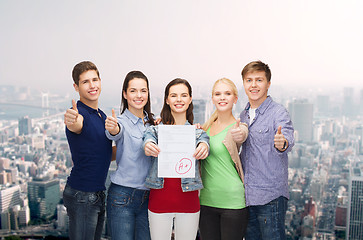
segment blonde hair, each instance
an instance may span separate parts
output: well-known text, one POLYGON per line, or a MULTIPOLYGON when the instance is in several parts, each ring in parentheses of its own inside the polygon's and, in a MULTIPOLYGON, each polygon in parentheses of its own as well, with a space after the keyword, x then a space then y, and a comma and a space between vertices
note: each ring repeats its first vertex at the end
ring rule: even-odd
MULTIPOLYGON (((224 83, 230 86, 233 94, 237 97, 238 97, 238 91, 236 86, 232 80, 225 78, 223 78, 218 80, 214 83, 212 90, 212 96, 214 95, 215 91, 216 85, 220 83, 224 83)), ((203 130, 205 131, 209 130, 208 129, 212 124, 212 123, 218 119, 218 113, 216 109, 212 114, 210 118, 203 124, 203 130)))

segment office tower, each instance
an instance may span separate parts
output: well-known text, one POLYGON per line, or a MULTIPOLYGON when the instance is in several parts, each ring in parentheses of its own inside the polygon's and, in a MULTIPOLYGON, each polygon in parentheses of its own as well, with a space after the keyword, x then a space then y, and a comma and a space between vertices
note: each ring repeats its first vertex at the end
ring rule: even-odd
POLYGON ((10 209, 10 217, 11 229, 16 230, 20 229, 19 228, 19 215, 20 207, 21 206, 18 205, 14 206, 14 207, 10 209))
POLYGON ((312 224, 314 227, 315 225, 315 223, 317 211, 316 204, 312 197, 310 197, 308 201, 305 202, 304 208, 304 212, 302 214, 302 218, 309 215, 311 216, 313 221, 312 224))
POLYGON ((18 120, 19 136, 23 135, 27 135, 31 133, 31 119, 27 116, 25 116, 23 117, 18 120))
POLYGON ((11 223, 10 212, 8 211, 4 211, 6 212, 1 212, 1 229, 3 229, 10 230, 11 228, 11 223))
POLYGON ((0 143, 6 143, 8 141, 9 137, 8 130, 2 130, 0 133, 0 143))
POLYGON ((317 113, 318 111, 319 115, 326 116, 329 114, 330 110, 330 100, 329 96, 322 95, 318 95, 317 98, 317 113))
POLYGON ((7 211, 11 208, 17 205, 20 205, 21 203, 20 192, 20 186, 16 185, 14 186, 3 188, 0 191, 0 213, 7 211))
POLYGON ((25 206, 21 208, 18 213, 19 219, 19 225, 22 226, 27 226, 30 220, 30 211, 29 206, 25 206))
POLYGON ((356 114, 357 110, 356 111, 353 98, 354 96, 354 89, 349 87, 345 87, 343 91, 343 101, 342 112, 344 116, 348 117, 352 117, 356 114))
POLYGON ((32 218, 39 218, 48 219, 53 217, 56 212, 57 206, 60 200, 60 191, 59 180, 57 179, 47 180, 49 179, 35 179, 28 183, 28 194, 30 213, 32 218))
POLYGON ((293 102, 289 103, 288 109, 293 123, 294 129, 297 133, 298 137, 297 142, 312 142, 313 138, 313 104, 306 102, 308 101, 304 99, 302 100, 296 100, 293 102))
POLYGON ((355 130, 355 135, 359 136, 359 152, 362 156, 363 154, 363 126, 357 126, 355 130))
POLYGON ((36 135, 34 134, 31 138, 31 145, 33 149, 43 149, 44 151, 45 147, 45 142, 46 136, 42 134, 38 134, 36 135))
POLYGON ((57 229, 62 230, 68 230, 69 219, 67 213, 65 206, 63 204, 59 204, 58 206, 57 204, 57 229))
POLYGON ((2 157, 0 159, 0 170, 2 170, 9 169, 10 165, 10 159, 2 157))
POLYGON ((302 236, 304 240, 305 238, 312 239, 312 238, 314 234, 314 228, 315 230, 314 221, 315 221, 312 215, 307 215, 303 217, 302 221, 301 232, 301 236, 302 236))
POLYGON ((336 206, 335 217, 335 226, 338 227, 344 227, 346 226, 347 214, 347 207, 348 206, 339 204, 336 206))
POLYGON ((363 89, 361 89, 360 92, 360 100, 359 103, 360 101, 359 107, 360 105, 360 116, 363 116, 363 89))
POLYGON ((194 110, 193 108, 194 119, 194 123, 197 123, 204 124, 206 120, 206 100, 200 99, 193 99, 193 104, 194 110))
POLYGON ((350 172, 349 187, 349 191, 347 220, 347 224, 346 239, 353 240, 363 240, 363 200, 362 202, 363 196, 363 173, 361 168, 357 167, 353 167, 350 172))

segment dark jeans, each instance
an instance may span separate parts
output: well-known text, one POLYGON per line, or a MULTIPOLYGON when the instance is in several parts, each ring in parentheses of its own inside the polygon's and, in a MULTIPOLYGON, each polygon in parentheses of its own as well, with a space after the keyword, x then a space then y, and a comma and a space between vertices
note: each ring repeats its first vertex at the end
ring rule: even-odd
POLYGON ((112 240, 150 240, 150 234, 148 216, 148 204, 149 190, 142 190, 118 185, 111 183, 111 184, 108 190, 107 201, 107 221, 112 240))
POLYGON ((285 228, 285 217, 287 209, 287 204, 288 200, 284 197, 281 196, 265 205, 253 206, 249 206, 249 219, 246 236, 246 240, 282 240, 286 239, 285 228))
POLYGON ((76 190, 72 188, 68 185, 66 185, 63 195, 64 206, 67 208, 67 213, 69 217, 69 238, 72 240, 97 240, 101 239, 103 227, 105 216, 105 194, 103 191, 95 192, 85 192, 76 190))
POLYGON ((201 206, 199 226, 200 230, 200 236, 202 240, 242 240, 244 235, 246 231, 248 219, 248 208, 236 209, 230 209, 218 208, 206 206, 201 206))

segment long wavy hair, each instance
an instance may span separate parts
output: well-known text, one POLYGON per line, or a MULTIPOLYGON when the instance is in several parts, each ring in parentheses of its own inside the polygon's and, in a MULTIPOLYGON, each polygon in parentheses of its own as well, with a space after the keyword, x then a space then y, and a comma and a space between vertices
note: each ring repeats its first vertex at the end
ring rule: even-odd
POLYGON ((121 114, 128 108, 128 104, 127 99, 124 98, 124 94, 122 93, 126 93, 129 86, 129 82, 134 79, 137 78, 143 79, 146 81, 147 85, 148 93, 148 97, 146 105, 144 106, 144 110, 148 115, 149 120, 145 123, 148 123, 152 125, 155 125, 154 120, 154 115, 151 111, 150 93, 149 88, 149 82, 147 77, 140 71, 130 71, 126 76, 123 85, 121 96, 122 97, 121 99, 120 114, 121 114))
MULTIPOLYGON (((164 104, 160 114, 163 124, 169 125, 173 125, 175 122, 175 120, 171 112, 171 108, 170 107, 166 102, 167 99, 169 95, 170 88, 175 85, 181 84, 185 85, 188 89, 188 94, 189 92, 190 97, 192 97, 192 89, 190 85, 187 80, 179 78, 177 78, 173 80, 166 86, 164 96, 164 104)), ((186 117, 187 121, 191 124, 193 124, 194 117, 193 112, 193 103, 191 102, 186 112, 186 117)))

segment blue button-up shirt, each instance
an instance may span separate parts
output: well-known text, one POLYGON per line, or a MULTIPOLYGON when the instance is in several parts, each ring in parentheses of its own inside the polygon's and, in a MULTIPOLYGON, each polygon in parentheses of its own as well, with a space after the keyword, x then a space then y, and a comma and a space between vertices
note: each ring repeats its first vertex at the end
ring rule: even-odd
POLYGON ((257 108, 255 117, 251 123, 249 113, 250 104, 248 102, 245 108, 241 113, 240 117, 241 121, 249 125, 249 135, 243 146, 240 156, 242 162, 245 178, 245 187, 246 203, 248 206, 259 205, 264 205, 281 196, 289 198, 288 185, 288 153, 294 145, 294 129, 288 112, 283 106, 273 101, 271 97, 267 97, 267 99, 257 108), (282 133, 288 141, 288 148, 282 153, 274 147, 274 137, 280 125, 282 128, 282 133))
MULTIPOLYGON (((110 174, 111 182, 118 185, 139 189, 148 190, 144 185, 147 174, 151 165, 151 158, 145 155, 143 147, 143 134, 149 124, 144 125, 143 120, 135 116, 127 108, 122 115, 117 118, 120 127, 120 131, 117 135, 113 136, 106 130, 106 136, 111 140, 116 141, 117 151, 116 155, 117 169, 115 172, 110 174)), ((144 122, 148 121, 148 118, 145 112, 144 122)))

